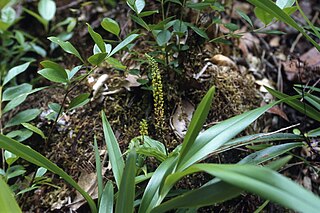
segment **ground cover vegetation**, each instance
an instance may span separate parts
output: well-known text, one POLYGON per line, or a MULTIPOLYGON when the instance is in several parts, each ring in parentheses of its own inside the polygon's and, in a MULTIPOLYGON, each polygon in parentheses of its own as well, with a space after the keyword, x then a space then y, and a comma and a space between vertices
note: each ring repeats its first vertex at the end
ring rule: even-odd
POLYGON ((278 211, 317 212, 320 207, 319 165, 320 109, 319 67, 320 57, 319 9, 314 0, 308 3, 291 0, 204 1, 170 0, 147 1, 143 0, 59 1, 47 0, 31 1, 5 0, 0 2, 0 56, 0 131, 1 164, 0 173, 0 204, 3 212, 37 212, 41 211, 68 212, 260 212, 278 211))

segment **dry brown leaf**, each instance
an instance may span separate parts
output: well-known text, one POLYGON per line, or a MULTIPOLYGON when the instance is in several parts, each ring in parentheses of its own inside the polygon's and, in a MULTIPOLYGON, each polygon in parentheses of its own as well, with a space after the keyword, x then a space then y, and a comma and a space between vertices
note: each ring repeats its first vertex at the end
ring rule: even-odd
POLYGON ((225 66, 233 68, 236 68, 236 63, 233 61, 228 57, 221 54, 216 54, 218 55, 214 55, 211 59, 212 62, 217 65, 221 66, 225 66))

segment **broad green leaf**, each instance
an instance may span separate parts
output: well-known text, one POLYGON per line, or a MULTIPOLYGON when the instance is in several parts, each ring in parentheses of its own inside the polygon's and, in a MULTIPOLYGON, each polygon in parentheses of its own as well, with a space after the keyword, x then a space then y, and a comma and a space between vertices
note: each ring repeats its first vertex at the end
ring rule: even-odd
POLYGON ((227 23, 223 25, 228 29, 233 32, 239 29, 239 26, 235 24, 231 23, 227 23))
POLYGON ((66 52, 70 54, 72 54, 79 58, 81 61, 82 62, 84 63, 84 61, 77 50, 70 42, 66 41, 66 42, 56 37, 48 37, 48 39, 52 42, 57 44, 66 52))
POLYGON ((315 129, 314 129, 308 132, 307 135, 309 137, 316 137, 320 136, 320 127, 315 129))
POLYGON ((134 208, 135 185, 136 159, 136 154, 134 150, 132 150, 129 154, 127 158, 125 166, 121 180, 119 188, 117 201, 115 211, 117 213, 122 213, 126 212, 130 213, 133 212, 134 208))
POLYGON ((14 178, 22 175, 26 173, 26 171, 24 167, 20 165, 15 165, 10 167, 9 167, 6 172, 7 175, 6 178, 8 180, 12 178, 14 178))
POLYGON ((295 0, 277 0, 276 3, 277 6, 281 9, 288 8, 286 7, 291 7, 295 2, 295 0))
POLYGON ((111 57, 109 57, 104 61, 109 64, 114 68, 122 70, 125 70, 126 68, 127 67, 120 62, 120 61, 115 58, 111 57))
POLYGON ((60 73, 64 73, 65 71, 65 69, 60 65, 54 62, 49 60, 46 60, 39 63, 45 68, 50 68, 56 70, 60 73))
POLYGON ((305 114, 309 117, 314 119, 318 121, 320 121, 320 116, 319 112, 309 105, 305 103, 300 102, 298 99, 300 96, 301 95, 296 96, 292 96, 292 98, 296 97, 296 99, 288 99, 290 96, 280 92, 267 87, 265 87, 268 91, 271 94, 279 99, 284 101, 287 104, 298 111, 305 114))
POLYGON ((93 65, 98 65, 104 61, 107 55, 107 53, 99 53, 95 54, 91 56, 88 58, 88 62, 93 65))
POLYGON ((32 89, 32 85, 31 85, 27 83, 24 83, 19 85, 7 88, 3 93, 2 97, 2 101, 8 101, 12 100, 20 95, 30 92, 32 89))
POLYGON ((66 71, 64 70, 58 70, 50 68, 45 68, 37 72, 45 78, 53 82, 60 83, 68 83, 68 75, 66 71))
POLYGON ((160 203, 163 198, 160 197, 160 188, 166 177, 172 172, 177 161, 177 157, 170 157, 161 163, 156 170, 149 181, 147 186, 144 191, 139 210, 139 213, 149 212, 152 208, 153 208, 159 203, 160 203))
MULTIPOLYGON (((110 44, 106 44, 104 43, 106 51, 104 51, 108 54, 110 54, 111 50, 112 50, 112 46, 110 44)), ((95 43, 93 50, 93 54, 101 53, 101 51, 97 45, 95 43)))
POLYGON ((102 194, 101 201, 100 199, 99 213, 113 213, 113 208, 114 194, 112 181, 109 180, 105 186, 105 187, 102 194))
POLYGON ((109 57, 110 57, 119 51, 124 48, 134 40, 138 37, 139 37, 139 34, 132 34, 125 39, 119 44, 114 48, 108 56, 109 57))
POLYGON ((130 16, 132 20, 144 28, 148 31, 150 31, 150 27, 149 26, 141 17, 135 16, 131 14, 130 16))
POLYGON ((5 113, 11 110, 19 105, 24 102, 24 101, 27 97, 27 96, 31 94, 39 91, 48 87, 40 87, 42 88, 38 88, 34 89, 27 93, 23 94, 20 95, 13 99, 8 103, 6 105, 4 109, 3 108, 3 113, 5 113))
POLYGON ((42 131, 40 129, 33 125, 28 123, 21 123, 25 128, 30 130, 35 133, 39 135, 44 139, 46 139, 46 137, 42 131))
POLYGON ((118 189, 119 189, 120 183, 121 180, 124 167, 124 162, 121 151, 120 150, 119 145, 110 125, 107 119, 105 114, 102 110, 101 112, 102 120, 104 136, 108 152, 109 158, 111 164, 112 170, 118 189))
POLYGON ((206 39, 210 39, 209 38, 204 30, 201 29, 197 27, 190 23, 186 23, 187 26, 189 27, 200 36, 206 39))
POLYGON ((26 70, 30 64, 30 62, 28 62, 23 64, 22 64, 14 67, 9 70, 7 74, 4 78, 2 86, 4 86, 5 85, 15 77, 26 70))
MULTIPOLYGON (((219 178, 214 178, 198 189, 194 189, 181 195, 174 198, 162 204, 151 211, 153 213, 167 212, 168 210, 177 208, 186 207, 191 208, 195 207, 199 207, 213 205, 217 203, 220 203, 233 198, 239 196, 243 189, 224 182, 218 179, 219 178)), ((186 171, 181 173, 176 173, 168 177, 165 182, 164 187, 171 188, 170 185, 173 186, 175 182, 176 182, 182 177, 186 174, 188 174, 186 171)), ((291 156, 283 158, 276 161, 272 164, 269 168, 277 170, 287 163, 291 158, 291 156)), ((195 171, 189 170, 192 174, 195 171)))
POLYGON ((29 138, 33 135, 33 132, 27 129, 24 128, 22 129, 9 132, 6 136, 11 138, 17 141, 22 142, 29 138))
POLYGON ((4 158, 9 167, 17 160, 19 159, 19 157, 12 153, 6 150, 4 152, 4 158))
POLYGON ((228 165, 206 164, 198 164, 190 167, 186 172, 195 172, 204 171, 223 180, 223 181, 252 193, 254 193, 264 198, 280 204, 283 206, 299 212, 317 212, 320 207, 320 198, 310 192, 291 180, 267 168, 250 165, 228 165))
POLYGON ((78 96, 71 100, 71 101, 68 107, 68 110, 72 110, 76 108, 80 107, 88 103, 89 102, 89 98, 90 94, 88 93, 81 93, 83 94, 79 94, 78 96))
POLYGON ((239 15, 241 17, 252 27, 253 27, 253 24, 249 16, 242 11, 237 9, 236 11, 239 15))
POLYGON ((104 18, 101 23, 101 26, 107 31, 117 36, 119 36, 120 30, 119 24, 114 20, 110 18, 104 18))
POLYGON ((202 159, 226 143, 250 125, 254 121, 270 108, 280 102, 275 102, 259 108, 246 112, 242 114, 226 120, 208 129, 197 137, 195 141, 191 147, 186 150, 188 150, 185 154, 183 159, 181 159, 178 169, 180 171, 184 170, 184 169, 202 159))
POLYGON ((106 50, 104 42, 100 34, 96 33, 87 22, 88 30, 88 31, 90 35, 101 51, 102 52, 106 52, 106 50))
POLYGON ((274 17, 275 16, 271 15, 264 10, 258 7, 254 9, 254 12, 257 18, 261 21, 266 25, 267 25, 272 22, 272 21, 274 17))
POLYGON ((74 76, 82 67, 81 65, 79 66, 77 66, 72 69, 73 70, 67 71, 68 79, 71 80, 74 76))
MULTIPOLYGON (((102 168, 101 163, 100 154, 96 138, 95 134, 94 137, 94 152, 95 156, 96 170, 98 186, 98 204, 100 204, 102 196, 103 190, 103 183, 102 168)), ((99 206, 99 208, 99 213, 101 210, 99 206)), ((105 197, 104 199, 106 199, 105 197)))
POLYGON ((295 143, 289 143, 277 145, 273 145, 273 146, 267 148, 260 151, 255 152, 247 156, 240 161, 239 164, 257 164, 262 163, 266 161, 276 157, 289 151, 292 149, 299 147, 303 147, 305 145, 301 142, 297 142, 295 143))
POLYGON ((39 177, 43 177, 44 175, 47 171, 47 169, 43 167, 39 167, 37 170, 36 175, 35 173, 35 178, 39 177))
POLYGON ((10 7, 6 7, 2 9, 1 10, 1 19, 0 19, 2 23, 3 23, 5 27, 4 26, 3 30, 6 30, 15 22, 16 18, 16 12, 13 8, 9 6, 10 7))
POLYGON ((28 122, 36 118, 41 112, 41 110, 37 109, 27 109, 29 110, 25 110, 21 112, 20 112, 12 118, 6 123, 5 128, 12 127, 10 126, 20 125, 22 123, 28 122))
POLYGON ((0 176, 0 189, 1 187, 0 194, 0 201, 1 211, 4 212, 13 212, 20 213, 22 212, 14 197, 14 195, 10 188, 9 187, 0 176))
POLYGON ((198 135, 201 130, 209 112, 215 92, 215 87, 211 87, 210 89, 205 96, 201 101, 193 115, 191 122, 189 126, 186 134, 183 141, 182 145, 177 166, 179 169, 179 167, 185 160, 188 154, 191 150, 190 150, 195 142, 196 139, 198 135))
POLYGON ((265 142, 280 141, 289 141, 287 140, 296 141, 303 141, 305 140, 303 136, 295 135, 297 134, 285 133, 277 133, 269 135, 270 134, 263 133, 259 133, 261 134, 257 134, 246 136, 240 137, 229 141, 222 146, 218 149, 213 152, 212 154, 216 154, 224 152, 228 150, 236 148, 242 146, 252 144, 265 142))
POLYGON ((96 213, 97 211, 96 207, 94 202, 88 193, 83 190, 71 177, 55 164, 46 158, 42 155, 31 148, 20 143, 1 134, 0 135, 0 148, 2 148, 9 151, 22 158, 34 164, 45 168, 58 175, 62 178, 74 188, 85 198, 89 205, 91 210, 91 212, 96 213))
POLYGON ((145 6, 145 1, 143 0, 127 0, 127 3, 130 8, 138 14, 141 13, 145 6))
POLYGON ((41 16, 46 20, 49 21, 53 19, 56 11, 56 5, 54 1, 52 0, 40 0, 39 4, 38 5, 38 11, 41 16))
POLYGON ((168 30, 162 30, 157 34, 156 39, 157 43, 159 46, 163 46, 167 44, 171 38, 171 32, 168 30))
POLYGON ((157 10, 153 10, 151 11, 145 11, 140 13, 139 16, 140 17, 144 17, 149 16, 160 12, 157 10))

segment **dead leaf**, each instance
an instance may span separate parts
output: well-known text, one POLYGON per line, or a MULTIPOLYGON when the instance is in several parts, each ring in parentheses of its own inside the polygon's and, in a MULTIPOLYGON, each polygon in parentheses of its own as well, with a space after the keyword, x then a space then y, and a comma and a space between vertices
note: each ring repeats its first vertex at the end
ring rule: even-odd
POLYGON ((187 100, 182 100, 182 103, 177 105, 172 116, 171 117, 170 121, 170 125, 176 135, 181 138, 185 138, 184 137, 187 131, 188 126, 191 120, 193 113, 195 109, 193 104, 187 100))
POLYGON ((229 67, 236 68, 236 63, 228 57, 221 54, 216 54, 218 55, 214 55, 211 59, 212 62, 217 65, 221 66, 225 66, 229 67))

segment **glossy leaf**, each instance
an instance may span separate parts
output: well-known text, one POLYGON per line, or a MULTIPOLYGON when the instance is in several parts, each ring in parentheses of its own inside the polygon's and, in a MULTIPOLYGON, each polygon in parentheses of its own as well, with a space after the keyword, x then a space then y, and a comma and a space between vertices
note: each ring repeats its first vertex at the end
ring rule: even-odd
POLYGON ((56 11, 56 5, 54 1, 52 0, 40 0, 39 4, 38 5, 38 11, 41 16, 46 20, 49 21, 53 19, 56 11))
POLYGON ((48 39, 52 42, 57 44, 66 52, 70 54, 72 54, 79 58, 83 63, 84 61, 80 55, 80 54, 77 50, 70 42, 66 41, 66 42, 56 37, 48 37, 48 39))
POLYGON ((187 149, 188 151, 181 160, 178 169, 179 171, 183 170, 189 166, 204 158, 211 153, 226 143, 246 128, 254 121, 270 108, 280 102, 275 102, 264 106, 250 111, 226 120, 208 129, 197 137, 195 141, 191 147, 187 149))
POLYGON ((173 157, 170 157, 160 164, 152 176, 147 185, 143 194, 139 210, 138 212, 141 213, 148 212, 158 204, 163 198, 160 197, 160 188, 166 177, 172 172, 177 161, 177 158, 173 157))
POLYGON ((102 194, 101 201, 100 199, 99 213, 113 213, 113 212, 114 194, 112 181, 109 180, 105 186, 105 187, 102 194))
POLYGON ((20 213, 22 212, 14 197, 13 193, 9 187, 1 177, 0 175, 0 189, 1 187, 0 194, 0 201, 1 211, 4 212, 13 212, 20 213))
POLYGON ((119 24, 114 20, 110 18, 104 18, 101 23, 101 26, 107 31, 117 36, 119 36, 120 30, 119 24))
POLYGON ((33 125, 28 123, 21 123, 25 128, 30 130, 35 133, 39 135, 44 139, 46 139, 45 135, 44 134, 40 129, 33 125))
POLYGON ((139 37, 139 34, 132 34, 125 39, 119 44, 114 48, 108 56, 109 57, 110 57, 119 51, 127 46, 134 40, 138 37, 139 37))
POLYGON ((129 154, 127 158, 125 166, 121 180, 120 187, 119 185, 118 197, 115 210, 116 213, 122 213, 126 212, 130 213, 133 212, 134 208, 135 185, 136 159, 136 154, 134 150, 129 153, 129 154))
POLYGON ((3 93, 2 97, 2 101, 8 101, 12 100, 20 95, 30 92, 32 89, 32 85, 31 85, 27 83, 24 83, 19 85, 7 88, 3 93))
POLYGON ((111 165, 113 174, 118 188, 119 188, 122 175, 124 167, 124 162, 120 148, 116 138, 108 121, 105 114, 102 110, 101 112, 102 120, 104 136, 108 152, 109 158, 111 165))
POLYGON ((53 82, 60 83, 68 83, 68 76, 65 70, 61 71, 62 70, 57 70, 50 68, 45 68, 37 72, 45 78, 53 82))
POLYGON ((23 64, 22 64, 14 67, 9 70, 7 74, 4 78, 2 86, 4 86, 5 85, 15 77, 26 70, 30 64, 30 62, 28 62, 23 64))
POLYGON ((79 94, 78 96, 71 100, 71 101, 68 107, 68 110, 72 110, 77 108, 83 106, 89 102, 89 98, 90 94, 88 93, 81 93, 83 94, 79 94))
POLYGON ((96 33, 88 23, 87 25, 88 27, 88 31, 90 35, 101 51, 102 52, 106 52, 106 50, 104 42, 100 34, 96 33))
POLYGON ((162 30, 157 34, 156 39, 157 43, 159 46, 163 46, 167 44, 171 38, 171 32, 168 30, 162 30))
POLYGON ((95 54, 91 56, 88 58, 88 62, 93 65, 98 65, 104 61, 107 55, 107 53, 99 53, 95 54))
POLYGON ((201 130, 209 112, 215 91, 215 87, 211 87, 211 88, 207 93, 198 106, 192 118, 186 134, 183 141, 182 146, 180 153, 177 167, 179 168, 180 165, 184 162, 194 143, 198 135, 201 130))
POLYGON ((10 126, 20 125, 21 123, 28 122, 36 118, 41 112, 41 110, 37 109, 27 109, 29 110, 25 110, 21 112, 20 112, 12 118, 6 123, 5 128, 12 127, 10 126))

